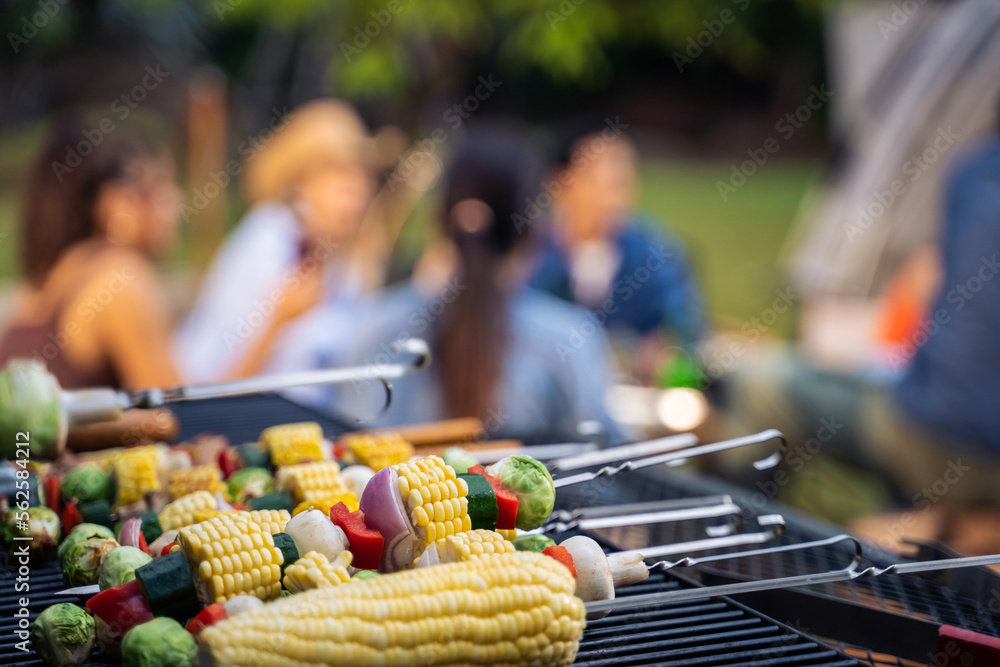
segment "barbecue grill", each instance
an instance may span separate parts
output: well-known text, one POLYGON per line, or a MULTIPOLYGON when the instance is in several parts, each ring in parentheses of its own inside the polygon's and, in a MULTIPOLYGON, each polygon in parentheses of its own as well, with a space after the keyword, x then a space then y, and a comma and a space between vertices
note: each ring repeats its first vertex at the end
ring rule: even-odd
MULTIPOLYGON (((841 665, 994 665, 1000 662, 976 655, 979 646, 1000 635, 1000 579, 985 569, 967 569, 929 575, 894 575, 799 589, 746 594, 735 599, 720 597, 614 611, 605 618, 587 623, 576 665, 695 665, 704 667, 746 665, 836 666, 841 665), (953 630, 939 631, 942 625, 982 634, 959 642, 956 654, 939 651, 938 635, 949 637, 953 630)), ((560 489, 558 506, 566 508, 623 503, 724 494, 731 494, 750 516, 779 512, 785 516, 788 529, 774 544, 794 544, 829 537, 838 531, 833 527, 774 503, 758 508, 736 490, 711 479, 666 470, 660 467, 560 489)), ((346 427, 324 415, 272 394, 247 396, 182 403, 174 408, 180 419, 183 439, 208 432, 226 436, 234 443, 255 440, 263 428, 278 423, 308 420, 320 421, 328 436, 342 433, 346 427)), ((717 562, 708 569, 654 572, 646 582, 619 590, 621 597, 721 583, 787 576, 840 569, 850 561, 853 549, 842 544, 821 548, 717 562)), ((14 634, 19 597, 29 597, 31 620, 47 606, 59 601, 85 602, 83 598, 54 597, 65 586, 56 563, 33 569, 28 593, 14 593, 15 570, 5 567, 0 588, 0 665, 42 665, 36 654, 18 651, 14 634)), ((601 529, 592 533, 609 551, 704 537, 711 520, 601 529)), ((899 558, 867 546, 865 552, 870 564, 886 566, 899 558)), ((934 560, 951 555, 925 544, 920 556, 934 560)))

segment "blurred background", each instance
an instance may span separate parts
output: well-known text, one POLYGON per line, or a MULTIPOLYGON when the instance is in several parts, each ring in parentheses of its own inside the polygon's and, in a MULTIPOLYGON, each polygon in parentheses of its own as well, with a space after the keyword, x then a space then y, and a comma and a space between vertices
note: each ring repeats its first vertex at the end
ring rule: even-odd
MULTIPOLYGON (((124 385, 193 381, 350 361, 378 363, 378 346, 402 333, 440 332, 436 344, 477 359, 476 340, 504 350, 544 329, 545 356, 577 355, 581 369, 562 369, 541 384, 594 385, 602 406, 574 416, 595 419, 624 439, 691 430, 711 439, 771 426, 788 430, 799 457, 787 484, 745 477, 741 461, 719 460, 711 469, 840 522, 921 505, 891 464, 907 452, 887 444, 871 459, 869 405, 906 375, 917 351, 926 343, 947 265, 940 251, 954 166, 995 136, 1000 85, 1000 10, 985 1, 662 0, 657 2, 596 0, 478 2, 213 0, 204 2, 3 0, 0 58, 0 324, 48 321, 19 305, 45 291, 43 279, 25 290, 25 202, 42 154, 45 178, 88 171, 88 155, 138 126, 166 145, 180 197, 176 240, 161 245, 150 278, 164 296, 164 310, 138 315, 150 339, 165 337, 175 361, 171 370, 110 373, 124 385), (389 289, 380 311, 338 310, 312 322, 304 345, 289 330, 255 324, 286 304, 281 324, 300 320, 325 296, 305 293, 298 267, 307 251, 268 266, 266 233, 252 245, 239 230, 261 222, 261 201, 281 200, 303 221, 308 177, 289 167, 310 161, 325 127, 360 153, 337 161, 336 189, 345 181, 344 163, 357 159, 370 173, 360 222, 331 241, 345 259, 337 288, 360 300, 389 289), (530 306, 507 324, 468 314, 482 328, 450 326, 433 308, 450 304, 448 275, 468 276, 477 253, 504 258, 510 243, 492 232, 487 250, 474 247, 484 228, 499 229, 504 170, 483 164, 483 150, 503 163, 503 142, 476 144, 476 131, 500 127, 528 145, 539 161, 536 195, 507 197, 504 204, 534 230, 532 286, 578 302, 591 316, 530 306), (602 195, 619 198, 609 230, 588 234, 565 220, 599 209, 602 195), (603 353, 586 328, 606 323, 615 360, 607 381, 587 377, 603 353), (252 278, 259 259, 288 295, 262 308, 252 278), (242 339, 243 321, 262 333, 247 357, 212 367, 242 339), (400 287, 411 282, 433 298, 393 312, 400 287), (577 200, 551 185, 576 168, 577 200), (619 233, 637 219, 649 233, 627 246, 619 233), (359 130, 350 107, 303 107, 329 97, 350 103, 365 125, 359 130), (671 279, 645 256, 664 246, 671 279), (589 139, 627 147, 617 163, 589 139), (460 173, 482 175, 459 193, 460 173), (583 188, 589 170, 610 169, 583 188), (273 195, 259 194, 279 181, 289 186, 273 195), (809 380, 785 369, 806 364, 809 380), (248 309, 219 313, 241 298, 248 309), (590 278, 597 282, 596 297, 584 297, 590 278), (287 352, 312 350, 307 361, 287 352), (489 205, 484 218, 470 202, 489 205)), ((461 413, 449 399, 469 395, 469 411, 490 406, 448 372, 466 367, 444 356, 441 403, 417 401, 397 422, 461 413)), ((962 416, 963 424, 929 423, 942 452, 955 440, 992 455, 994 434, 983 435, 979 418, 962 416)), ((503 358, 474 366, 484 377, 507 378, 512 395, 534 382, 530 360, 503 358)), ((516 436, 545 440, 546 416, 522 420, 512 407, 516 436)), ((343 411, 351 400, 306 394, 299 399, 343 411)), ((995 380, 965 388, 985 400, 997 387, 995 380)), ((934 458, 921 472, 935 481, 948 467, 934 458)), ((976 308, 1000 305, 989 284, 976 308)), ((588 405, 584 390, 564 400, 574 409, 588 405)), ((996 227, 999 210, 985 207, 976 214, 996 227)), ((163 348, 135 352, 161 366, 163 348)), ((977 245, 988 259, 992 238, 985 231, 977 245)), ((100 223, 117 249, 112 222, 100 223)), ((507 435, 501 404, 496 433, 507 435)), ((961 402, 956 389, 941 404, 961 402)), ((397 400, 410 401, 403 382, 397 400)))

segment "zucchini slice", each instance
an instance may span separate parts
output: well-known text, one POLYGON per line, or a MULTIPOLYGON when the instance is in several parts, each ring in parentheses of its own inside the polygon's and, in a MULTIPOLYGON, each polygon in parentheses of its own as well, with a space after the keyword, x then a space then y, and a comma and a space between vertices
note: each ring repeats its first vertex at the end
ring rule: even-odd
POLYGON ((284 578, 285 569, 296 561, 300 556, 291 536, 286 533, 280 532, 273 535, 274 546, 281 551, 283 556, 283 563, 280 565, 282 578, 284 578))
POLYGON ((456 475, 457 477, 465 480, 469 489, 467 498, 468 504, 468 510, 473 530, 478 529, 495 530, 498 516, 498 506, 496 496, 491 483, 482 475, 473 473, 456 475))
POLYGON ((184 554, 180 550, 160 557, 136 569, 136 577, 154 615, 170 617, 182 624, 199 612, 201 608, 194 581, 184 554))

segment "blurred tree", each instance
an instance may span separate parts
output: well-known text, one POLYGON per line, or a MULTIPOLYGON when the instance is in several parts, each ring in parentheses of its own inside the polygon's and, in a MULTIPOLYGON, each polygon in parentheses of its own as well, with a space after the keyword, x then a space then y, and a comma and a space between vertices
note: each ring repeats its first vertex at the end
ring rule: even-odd
POLYGON ((681 73, 721 62, 750 80, 774 72, 789 55, 787 44, 801 36, 802 55, 814 62, 819 62, 818 25, 827 0, 552 0, 437 0, 420 3, 409 0, 358 0, 338 4, 323 0, 205 0, 208 15, 220 24, 250 22, 302 31, 331 54, 329 80, 338 93, 354 97, 397 95, 433 96, 435 91, 447 90, 460 81, 469 81, 472 65, 485 57, 512 71, 539 70, 557 84, 588 88, 605 87, 617 75, 609 54, 620 45, 657 47, 681 73))

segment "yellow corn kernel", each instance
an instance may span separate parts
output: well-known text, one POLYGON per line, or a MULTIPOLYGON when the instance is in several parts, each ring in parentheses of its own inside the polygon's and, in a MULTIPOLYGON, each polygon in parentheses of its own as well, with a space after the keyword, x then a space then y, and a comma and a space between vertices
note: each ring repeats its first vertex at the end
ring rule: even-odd
POLYGON ((341 441, 356 462, 366 465, 377 472, 386 467, 406 461, 414 456, 414 450, 412 445, 395 432, 377 432, 375 433, 355 433, 342 436, 341 441))
POLYGON ((351 492, 345 490, 343 493, 310 501, 305 501, 296 506, 292 513, 293 516, 310 509, 318 509, 329 517, 332 507, 342 502, 352 512, 359 509, 359 502, 357 496, 351 492))
POLYGON ((315 422, 303 422, 274 426, 266 429, 261 433, 259 441, 261 446, 270 453, 272 462, 275 466, 282 466, 296 464, 308 461, 319 461, 324 459, 322 442, 323 438, 322 430, 319 424, 315 422))
POLYGON ((153 444, 125 449, 114 455, 111 460, 111 464, 117 490, 116 507, 129 505, 143 499, 147 493, 161 490, 158 468, 163 454, 163 447, 153 444))
POLYGON ((283 580, 284 589, 294 592, 301 592, 315 588, 338 585, 351 582, 351 577, 347 570, 352 560, 352 554, 348 551, 343 552, 331 563, 324 555, 314 551, 311 551, 286 568, 283 580))
POLYGON ((218 512, 216 499, 213 494, 207 491, 199 491, 187 495, 166 505, 158 517, 163 531, 180 528, 197 523, 197 518, 199 514, 218 512))
POLYGON ((216 667, 233 667, 246 664, 297 666, 312 664, 365 665, 409 665, 480 664, 546 666, 566 666, 574 662, 585 623, 584 603, 574 595, 575 582, 568 570, 549 557, 531 551, 488 556, 419 570, 405 571, 345 586, 324 586, 250 610, 206 628, 198 640, 216 667))
POLYGON ((505 539, 512 542, 517 536, 516 529, 496 529, 496 533, 505 539))
POLYGON ((427 544, 471 528, 471 520, 468 516, 467 485, 462 479, 457 480, 453 469, 438 456, 430 456, 396 464, 392 466, 398 477, 397 485, 415 529, 416 536, 427 544))
POLYGON ((287 492, 299 503, 306 502, 342 494, 349 491, 339 477, 339 464, 334 461, 318 461, 288 466, 280 468, 276 474, 276 485, 278 490, 287 492))
POLYGON ((171 475, 168 485, 168 489, 173 499, 177 499, 195 492, 204 490, 214 494, 219 491, 228 502, 229 496, 226 484, 222 481, 220 469, 214 465, 203 465, 175 472, 171 475))
MULTIPOLYGON (((268 509, 264 510, 257 510, 226 513, 238 521, 245 520, 258 524, 266 532, 271 535, 284 531, 285 526, 291 517, 290 513, 286 510, 282 509, 268 509)), ((253 540, 252 533, 247 539, 253 540)))
POLYGON ((199 599, 205 606, 214 602, 223 602, 240 594, 252 594, 266 601, 280 597, 280 567, 283 562, 283 554, 275 547, 272 534, 250 519, 251 512, 239 512, 232 515, 223 515, 179 529, 178 542, 194 576, 199 599))

